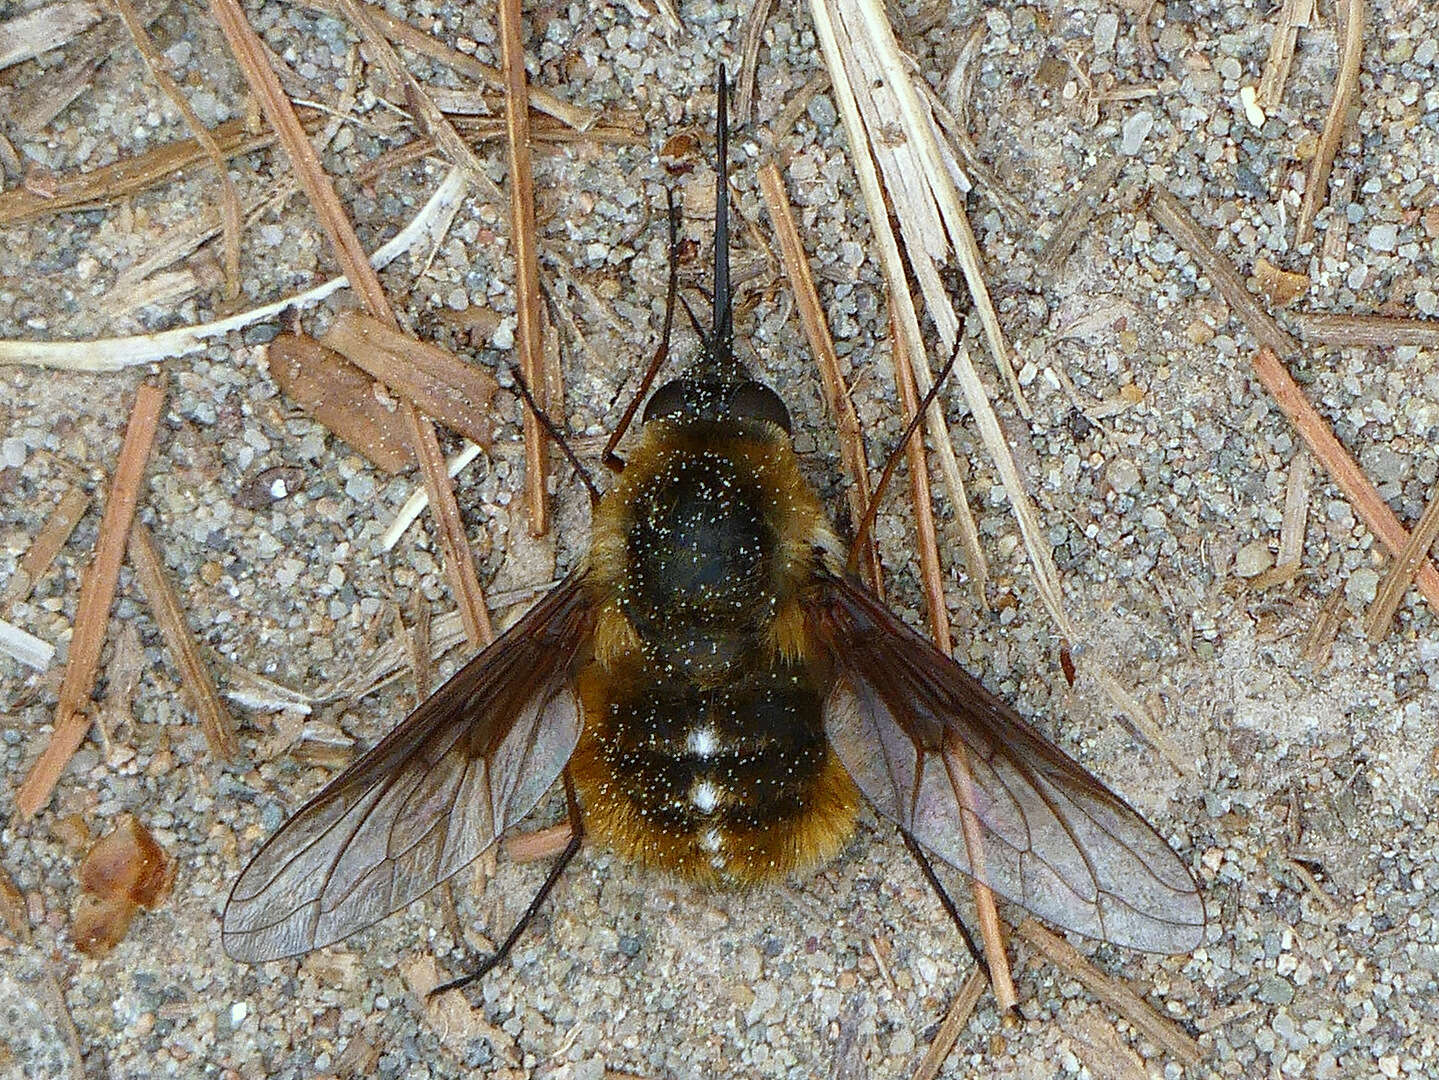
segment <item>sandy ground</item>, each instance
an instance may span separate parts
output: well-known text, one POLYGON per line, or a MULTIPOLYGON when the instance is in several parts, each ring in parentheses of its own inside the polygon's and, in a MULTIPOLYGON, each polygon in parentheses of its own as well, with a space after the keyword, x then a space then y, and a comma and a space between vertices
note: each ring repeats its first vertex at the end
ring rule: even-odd
MULTIPOLYGON (((1157 64, 1144 62, 1130 12, 1088 1, 1018 8, 905 10, 902 35, 930 81, 942 85, 970 25, 984 24, 970 133, 1016 210, 974 193, 969 208, 1032 417, 1024 420, 991 366, 983 368, 1060 565, 1080 680, 1069 690, 1006 503, 957 393, 948 402, 993 578, 985 611, 967 583, 948 502, 938 500, 958 657, 1133 803, 1192 861, 1213 919, 1212 940, 1189 957, 1155 958, 1075 941, 1197 1038, 1205 1060, 1185 1070, 1021 943, 1014 948, 1021 1007, 1003 1019, 986 996, 944 1067, 951 1077, 1439 1076, 1435 857, 1439 620, 1411 590, 1385 643, 1370 647, 1358 623, 1385 566, 1376 542, 1324 476, 1310 482, 1301 574, 1283 585, 1255 587, 1272 560, 1300 442, 1249 372, 1255 341, 1140 202, 1150 183, 1170 189, 1244 274, 1260 259, 1313 276, 1303 309, 1433 317, 1439 236, 1439 10, 1413 0, 1382 0, 1371 9, 1357 106, 1336 164, 1349 200, 1322 213, 1315 243, 1294 249, 1292 223, 1339 55, 1330 7, 1301 37, 1284 103, 1256 128, 1239 101, 1261 73, 1276 13, 1261 5, 1173 0, 1150 15, 1157 64), (1092 223, 1057 272, 1042 274, 1039 254, 1080 185, 1109 161, 1120 165, 1092 223), (1185 776, 1130 727, 1101 685, 1107 674, 1151 712, 1193 774, 1185 776), (1327 663, 1300 659, 1308 632, 1333 597, 1343 618, 1327 663), (1320 257, 1325 238, 1344 229, 1337 259, 1320 257)), ((241 967, 221 952, 217 918, 230 883, 263 836, 413 704, 411 683, 321 708, 308 721, 237 708, 245 762, 221 769, 206 750, 130 569, 122 571, 102 677, 127 626, 137 629, 146 662, 127 712, 105 712, 111 746, 86 742, 40 816, 16 822, 12 794, 48 732, 83 566, 140 372, 90 375, 0 367, 0 588, 64 489, 80 484, 97 499, 51 571, 7 618, 60 649, 45 675, 0 658, 0 862, 27 900, 34 945, 0 945, 0 1076, 194 1076, 895 1077, 911 1075, 970 963, 895 835, 869 817, 844 856, 807 880, 750 894, 716 894, 639 873, 602 850, 585 849, 517 953, 462 1005, 429 1015, 413 991, 432 964, 451 974, 522 910, 545 868, 504 859, 483 889, 455 888, 463 945, 429 898, 341 946, 296 961, 241 967), (174 894, 107 958, 81 958, 68 937, 84 834, 104 832, 122 810, 135 813, 178 861, 174 894)), ((141 504, 198 637, 218 660, 315 693, 395 635, 388 604, 452 607, 430 534, 418 526, 388 555, 378 540, 414 481, 386 478, 282 398, 264 367, 267 324, 164 367, 168 401, 141 504), (283 499, 269 485, 278 466, 293 471, 283 499)), ((676 130, 710 124, 714 59, 735 54, 747 9, 685 4, 682 35, 627 5, 544 4, 528 11, 533 77, 571 102, 641 114, 643 146, 572 144, 536 152, 541 267, 560 314, 568 429, 593 436, 614 423, 663 312, 663 171, 655 153, 676 130)), ((118 276, 219 198, 213 176, 202 168, 130 200, 0 228, 0 338, 81 339, 184 325, 220 314, 217 248, 165 269, 148 306, 118 276)), ((834 106, 819 93, 783 142, 790 190, 875 463, 898 434, 880 279, 834 106)), ((784 281, 758 244, 770 238, 753 171, 769 123, 821 66, 807 9, 781 6, 763 40, 756 107, 735 157, 742 265, 753 269, 737 319, 746 354, 789 401, 808 472, 837 511, 843 486, 834 431, 784 281)), ((273 2, 249 12, 304 94, 346 112, 323 157, 371 248, 412 215, 445 171, 432 159, 357 184, 355 169, 410 136, 339 21, 273 2)), ((1439 360, 1432 349, 1310 349, 1296 377, 1404 523, 1417 522, 1439 468, 1439 360)), ((0 126, 15 148, 4 184, 96 167, 183 136, 183 124, 122 45, 57 119, 26 134, 17 96, 63 62, 57 54, 0 72, 0 126)), ((514 297, 502 205, 472 195, 432 260, 403 258, 382 275, 406 325, 487 367, 508 364, 514 297)), ((583 490, 559 470, 554 533, 532 541, 519 514, 518 399, 500 393, 502 444, 457 481, 483 583, 493 592, 543 586, 582 557, 589 513, 583 490)), ((335 271, 305 200, 293 194, 260 213, 245 238, 242 306, 272 300, 335 271)), ((244 114, 240 79, 203 7, 175 5, 151 29, 207 124, 244 114)), ((430 1, 395 11, 485 60, 496 53, 490 11, 430 1)), ((878 528, 896 607, 918 626, 924 610, 902 497, 878 528)), ((287 172, 271 153, 231 163, 242 198, 263 198, 287 172)), ((687 235, 704 243, 704 169, 683 185, 687 235)), ((317 329, 353 300, 342 292, 306 319, 317 329)), ((426 82, 458 86, 447 72, 410 58, 426 82)), ((502 152, 488 145, 483 160, 502 179, 502 152)))

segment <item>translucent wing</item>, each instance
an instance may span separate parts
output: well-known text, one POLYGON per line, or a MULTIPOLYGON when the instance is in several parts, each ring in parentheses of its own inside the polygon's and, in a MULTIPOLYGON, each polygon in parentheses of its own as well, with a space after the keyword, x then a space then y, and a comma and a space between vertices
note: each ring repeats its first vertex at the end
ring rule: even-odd
POLYGON ((304 806, 260 849, 234 885, 223 916, 223 943, 230 956, 249 963, 282 958, 335 942, 399 909, 458 872, 493 844, 503 830, 530 811, 561 772, 579 739, 581 717, 571 686, 572 666, 591 629, 591 612, 580 575, 571 575, 509 631, 479 654, 377 744, 304 806))
POLYGON ((826 735, 855 782, 879 813, 906 829, 929 850, 1044 919, 1087 936, 1146 951, 1176 953, 1191 951, 1204 940, 1205 914, 1198 887, 1183 861, 1133 809, 1029 725, 1014 711, 856 585, 832 579, 807 606, 808 627, 832 655, 837 682, 825 706, 826 735), (972 867, 962 828, 961 805, 967 805, 979 823, 982 841, 972 867), (968 779, 957 761, 956 748, 967 749, 968 779))

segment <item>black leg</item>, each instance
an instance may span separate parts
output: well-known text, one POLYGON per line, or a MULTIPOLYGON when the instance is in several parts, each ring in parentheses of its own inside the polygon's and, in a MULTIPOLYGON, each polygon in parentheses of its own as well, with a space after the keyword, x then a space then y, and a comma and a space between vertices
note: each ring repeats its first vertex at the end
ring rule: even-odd
POLYGON ((968 949, 979 968, 989 977, 989 969, 982 952, 962 919, 954 902, 947 892, 938 878, 926 854, 912 835, 901 827, 900 833, 907 848, 964 940, 968 949))
POLYGON ((511 374, 527 406, 550 438, 557 444, 578 475, 588 492, 592 505, 599 502, 601 494, 596 484, 545 410, 541 409, 518 369, 512 369, 511 374))
POLYGON ((926 413, 956 363, 963 340, 964 326, 962 322, 957 331, 954 350, 911 419, 900 439, 888 456, 883 470, 852 542, 847 563, 847 570, 850 575, 856 574, 861 553, 872 529, 880 502, 909 441, 922 423, 926 413))
POLYGON ((669 248, 668 253, 669 268, 666 309, 661 341, 639 386, 606 444, 601 459, 606 466, 617 472, 622 470, 624 462, 613 451, 628 429, 640 404, 645 398, 668 354, 678 287, 678 228, 679 214, 672 189, 667 189, 668 225, 669 248))
POLYGON ((520 937, 533 921, 538 911, 581 846, 584 834, 583 823, 576 794, 567 768, 564 779, 571 832, 570 840, 526 910, 494 953, 485 959, 471 972, 438 986, 430 991, 427 998, 455 989, 460 989, 479 980, 508 957, 520 937))

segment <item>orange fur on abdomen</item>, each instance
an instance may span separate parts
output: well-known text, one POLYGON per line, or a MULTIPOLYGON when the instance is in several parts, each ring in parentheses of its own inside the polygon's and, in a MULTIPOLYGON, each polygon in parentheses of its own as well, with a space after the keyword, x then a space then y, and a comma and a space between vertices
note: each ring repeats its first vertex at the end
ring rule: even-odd
POLYGON ((808 869, 835 855, 852 831, 859 794, 825 739, 821 710, 830 675, 807 650, 798 600, 817 558, 838 546, 781 430, 763 421, 726 426, 660 421, 649 423, 616 488, 596 508, 589 580, 598 610, 594 658, 578 677, 585 728, 570 764, 589 833, 642 863, 717 884, 744 884, 808 869))

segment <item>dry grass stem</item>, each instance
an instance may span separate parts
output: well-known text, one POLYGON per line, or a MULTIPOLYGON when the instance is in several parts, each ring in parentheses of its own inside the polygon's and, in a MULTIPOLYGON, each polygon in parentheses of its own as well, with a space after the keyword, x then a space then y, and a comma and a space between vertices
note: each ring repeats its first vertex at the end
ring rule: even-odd
MULTIPOLYGON (((120 49, 128 34, 120 22, 104 20, 93 27, 65 54, 63 62, 32 81, 9 101, 9 119, 13 132, 31 138, 39 136, 57 116, 90 87, 99 68, 120 49)), ((171 5, 171 0, 143 0, 138 6, 140 23, 147 27, 161 16, 171 5)))
MULTIPOLYGON (((841 374, 833 341, 796 225, 780 171, 773 159, 757 169, 758 183, 780 245, 780 253, 804 330, 820 374, 824 394, 839 439, 842 459, 852 481, 846 493, 853 530, 858 531, 870 501, 869 467, 859 420, 841 374)), ((882 572, 878 554, 871 537, 867 536, 861 556, 864 580, 882 598, 882 572)))
POLYGON ((1112 672, 1097 663, 1090 671, 1112 704, 1126 717, 1130 723, 1179 774, 1189 780, 1198 780, 1198 775, 1194 767, 1177 749, 1151 714, 1149 709, 1134 696, 1112 672))
MULTIPOLYGON (((152 363, 202 350, 208 340, 275 317, 288 309, 314 305, 350 283, 344 276, 331 279, 306 290, 212 322, 149 334, 84 341, 0 341, 0 365, 9 363, 92 372, 111 372, 138 365, 152 363)), ((461 172, 452 169, 420 211, 398 233, 371 255, 369 264, 380 269, 401 255, 438 238, 438 233, 464 195, 465 185, 461 172)))
MULTIPOLYGON (((863 194, 893 306, 910 356, 927 355, 917 313, 907 283, 907 276, 898 241, 890 225, 889 206, 875 159, 865 148, 869 146, 858 99, 851 85, 835 22, 821 0, 812 0, 811 8, 830 75, 835 103, 842 116, 853 152, 852 161, 863 194)), ((953 505, 967 504, 953 442, 939 402, 932 403, 926 414, 926 427, 938 457, 941 471, 953 505)), ((978 602, 983 608, 987 603, 985 584, 988 575, 982 563, 969 565, 978 602)), ((927 365, 915 365, 914 377, 921 394, 933 383, 927 365)))
POLYGON ((225 158, 211 133, 195 112, 179 86, 168 72, 166 62, 155 47, 130 0, 110 0, 124 23, 153 80, 181 114, 196 141, 206 152, 221 184, 220 217, 222 223, 225 278, 224 298, 232 300, 239 295, 240 251, 242 220, 239 195, 228 172, 225 158))
POLYGON ((85 0, 66 0, 35 9, 0 23, 0 70, 61 47, 71 39, 98 23, 102 16, 96 4, 85 0))
POLYGON ((1113 156, 1098 162, 1068 204, 1043 250, 1039 261, 1042 274, 1051 280, 1059 274, 1079 240, 1088 230, 1100 207, 1105 205, 1105 198, 1110 192, 1124 165, 1123 157, 1113 156))
POLYGON ((1337 0, 1335 6, 1343 33, 1342 55, 1333 94, 1317 149, 1311 161, 1295 231, 1295 245, 1299 246, 1309 241, 1312 236, 1315 219, 1326 198, 1331 167, 1340 144, 1357 89, 1362 55, 1365 15, 1365 0, 1337 0))
MULTIPOLYGON (((370 4, 354 4, 390 41, 437 61, 457 73, 504 90, 505 80, 501 71, 441 42, 425 32, 390 14, 381 7, 370 4)), ((594 110, 574 106, 537 87, 529 87, 528 102, 535 109, 555 118, 576 131, 586 131, 601 115, 594 110)), ((342 0, 304 0, 302 7, 337 15, 351 5, 342 0)))
POLYGON ((753 102, 759 51, 763 41, 763 34, 774 7, 775 0, 756 0, 745 19, 742 33, 741 62, 735 80, 735 102, 733 122, 739 127, 750 122, 753 102))
POLYGON ((1439 486, 1435 487, 1418 523, 1387 572, 1367 613, 1364 625, 1369 642, 1377 644, 1387 633, 1398 607, 1421 565, 1425 564, 1430 550, 1439 536, 1439 486))
POLYGON ((89 506, 89 495, 79 487, 71 487, 65 492, 20 560, 15 573, 7 585, 4 598, 8 609, 27 599, 35 586, 49 568, 89 506))
MULTIPOLYGON (((816 26, 839 98, 846 99, 841 111, 847 123, 861 124, 849 133, 852 147, 868 148, 853 155, 857 170, 864 172, 870 154, 883 171, 912 268, 945 349, 954 348, 959 324, 935 262, 952 243, 997 363, 1007 366, 1007 352, 986 289, 978 273, 977 252, 950 170, 940 151, 932 123, 915 90, 883 11, 869 0, 823 0, 811 0, 816 26), (868 91, 856 99, 851 87, 859 81, 868 91), (893 138, 895 124, 906 134, 902 142, 893 138)), ((1009 499, 1034 571, 1036 588, 1064 636, 1073 638, 1051 552, 1027 489, 985 390, 966 349, 960 346, 954 370, 1009 499)), ((863 177, 861 183, 877 238, 889 213, 885 200, 863 177)), ((880 241, 891 292, 909 294, 902 265, 892 265, 884 239, 880 241)), ((913 357, 924 355, 916 324, 911 330, 908 306, 902 303, 900 313, 913 357)), ((915 365, 918 389, 925 393, 931 384, 927 366, 915 365)))
MULTIPOLYGON (((1343 492, 1367 527, 1391 554, 1397 556, 1404 551, 1410 535, 1377 492, 1352 457, 1333 434, 1328 425, 1309 403, 1280 360, 1266 347, 1259 350, 1253 358, 1253 367, 1256 375, 1294 426, 1320 463, 1343 492)), ((1421 554, 1421 563, 1414 579, 1432 607, 1439 612, 1439 570, 1421 554)))
MULTIPOLYGON (((908 440, 905 450, 909 475, 921 579, 927 601, 933 635, 936 641, 947 654, 952 650, 946 602, 943 586, 943 572, 939 555, 928 469, 928 462, 923 439, 917 435, 908 440)), ((914 384, 912 365, 902 335, 898 332, 896 312, 890 303, 891 336, 890 348, 902 410, 901 418, 906 428, 912 421, 921 401, 914 384)))
MULTIPOLYGON (((382 548, 387 551, 392 549, 404 533, 428 506, 428 490, 422 486, 414 491, 406 500, 382 536, 382 548)), ((483 452, 477 444, 467 441, 462 449, 446 461, 446 475, 452 479, 483 452)))
MULTIPOLYGON (((511 231, 516 280, 516 325, 515 340, 521 375, 538 408, 548 414, 552 403, 561 400, 549 394, 552 376, 548 371, 543 346, 536 234, 522 16, 520 0, 499 0, 499 26, 506 95, 505 106, 510 187, 511 231)), ((524 409, 523 428, 526 451, 524 482, 530 532, 537 537, 548 532, 547 478, 548 445, 546 432, 532 409, 524 409)))
POLYGON ((54 646, 5 620, 0 619, 0 654, 7 655, 18 662, 41 672, 46 671, 53 660, 55 652, 54 646))
POLYGON ((15 794, 15 807, 22 820, 28 820, 47 803, 63 769, 82 742, 91 722, 87 709, 93 691, 118 576, 143 481, 145 467, 157 430, 166 395, 158 386, 142 384, 135 398, 102 519, 93 559, 83 573, 68 662, 60 690, 53 730, 46 745, 15 794))
POLYGON ((955 112, 929 83, 912 57, 903 53, 903 58, 914 74, 914 83, 925 97, 934 116, 947 138, 944 148, 951 152, 962 171, 962 178, 969 182, 1006 214, 1013 222, 1027 227, 1030 216, 1024 204, 1007 190, 998 174, 979 154, 969 134, 968 99, 972 91, 975 70, 971 63, 978 55, 986 24, 980 23, 971 32, 970 41, 974 43, 973 49, 967 43, 945 83, 948 88, 962 95, 963 109, 955 112))
POLYGON ((1065 941, 1031 918, 1025 920, 1018 929, 1018 935, 1041 952, 1063 973, 1077 980, 1139 1032, 1144 1037, 1184 1064, 1196 1065, 1202 1057, 1198 1044, 1186 1033, 1132 991, 1125 982, 1101 971, 1065 941))
MULTIPOLYGON (((33 218, 113 202, 150 189, 165 179, 209 158, 208 151, 193 139, 177 141, 117 162, 85 171, 49 176, 41 189, 22 185, 0 193, 0 227, 33 218)), ((275 142, 273 131, 252 132, 243 120, 233 120, 209 132, 221 155, 228 159, 266 148, 275 142)), ((319 130, 323 115, 311 109, 303 109, 300 116, 307 131, 319 130)))
POLYGON ((432 613, 429 603, 421 590, 417 589, 412 593, 410 605, 412 616, 410 624, 406 623, 397 604, 394 610, 394 618, 405 648, 415 688, 416 705, 421 704, 429 695, 433 680, 433 673, 430 654, 432 613))
POLYGON ((1439 348, 1439 320, 1432 319, 1317 313, 1295 313, 1294 318, 1301 336, 1308 342, 1332 346, 1386 347, 1413 346, 1432 349, 1439 348))
POLYGON ((934 1038, 913 1075, 913 1080, 934 1080, 972 1016, 985 986, 985 977, 977 967, 966 978, 945 1016, 934 1038))
POLYGON ((1307 867, 1297 859, 1288 856, 1285 861, 1289 868, 1301 882, 1328 916, 1337 917, 1342 914, 1342 908, 1322 887, 1307 867))
MULTIPOLYGON (((366 259, 355 231, 281 87, 274 71, 265 60, 261 41, 249 25, 237 0, 211 0, 211 10, 272 127, 277 134, 327 236, 344 273, 369 315, 394 324, 394 315, 375 272, 366 259)), ((479 647, 490 639, 488 616, 452 489, 449 484, 433 424, 406 401, 399 406, 430 494, 446 570, 473 645, 479 647)))
MULTIPOLYGON (((947 655, 952 655, 953 647, 930 499, 927 465, 922 439, 910 438, 907 450, 922 579, 925 589, 932 634, 937 646, 947 655)), ((1006 1010, 1018 1001, 1008 964, 1003 935, 992 892, 976 880, 971 886, 997 1001, 1006 1010)), ((913 379, 913 372, 902 335, 897 333, 895 304, 890 303, 892 352, 905 424, 910 423, 921 404, 913 379)), ((982 866, 982 839, 970 813, 966 812, 962 820, 973 866, 982 866)), ((972 790, 966 751, 957 745, 958 772, 965 778, 965 790, 972 790)), ((974 549, 979 551, 976 532, 973 536, 974 549)), ((963 507, 964 517, 968 518, 967 502, 963 507)), ((969 519, 969 532, 973 532, 973 520, 969 519)))
POLYGON ((1314 0, 1284 0, 1276 25, 1269 52, 1259 85, 1256 100, 1261 109, 1272 112, 1280 105, 1291 65, 1299 30, 1312 24, 1315 11, 1314 0))
POLYGON ((403 94, 406 109, 426 135, 430 137, 452 163, 464 172, 467 179, 478 189, 493 198, 499 198, 499 192, 470 146, 434 102, 424 88, 403 65, 398 54, 371 19, 363 6, 354 0, 338 0, 341 13, 365 39, 374 59, 403 94))
POLYGON ((1343 618, 1344 608, 1344 592, 1337 589, 1326 600, 1307 635, 1299 657, 1319 669, 1327 666, 1332 654, 1332 646, 1343 618))
POLYGON ((1196 262, 1200 270, 1209 276, 1215 288, 1241 318, 1259 343, 1288 359, 1293 359, 1299 352, 1298 343, 1266 312, 1249 292, 1243 279, 1230 261, 1213 246, 1204 232, 1173 195, 1164 188, 1150 188, 1149 210, 1152 216, 1167 229, 1196 262))
POLYGON ((234 761, 240 752, 233 719, 220 697, 208 670, 202 660, 179 598, 169 580, 162 559, 148 530, 140 521, 134 521, 131 527, 129 542, 130 558, 145 597, 201 723, 202 730, 212 752, 222 761, 234 761))
POLYGON ((1088 1008, 1077 1018, 1061 1014, 1060 1025, 1074 1049, 1075 1055, 1087 1070, 1091 1080, 1148 1080, 1149 1076, 1139 1055, 1123 1038, 1112 1023, 1096 1008, 1088 1008))
POLYGON ((1313 470, 1313 455, 1302 447, 1292 460, 1286 480, 1284 507, 1275 567, 1298 567, 1302 560, 1303 548, 1307 526, 1313 470))
POLYGON ((498 383, 489 372, 473 364, 467 364, 442 347, 416 339, 390 323, 354 311, 341 313, 319 343, 343 355, 350 363, 384 385, 400 397, 416 405, 426 416, 483 447, 493 443, 492 417, 490 407, 498 383))
POLYGON ((328 347, 306 334, 278 334, 267 346, 268 370, 284 394, 316 421, 387 474, 393 475, 416 464, 407 426, 395 410, 377 397, 374 379, 349 362, 340 352, 328 347))

